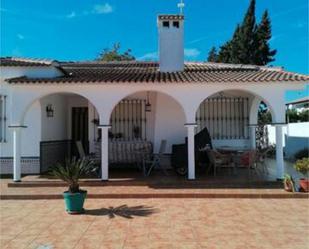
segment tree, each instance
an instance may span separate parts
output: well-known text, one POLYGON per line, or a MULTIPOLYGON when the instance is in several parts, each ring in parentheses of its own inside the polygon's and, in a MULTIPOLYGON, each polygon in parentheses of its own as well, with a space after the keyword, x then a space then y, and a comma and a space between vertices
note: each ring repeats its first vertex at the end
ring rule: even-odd
POLYGON ((272 122, 272 118, 271 113, 265 102, 262 101, 259 106, 258 113, 258 124, 264 126, 262 125, 270 124, 272 122))
POLYGON ((238 46, 238 56, 239 60, 236 60, 243 64, 253 64, 255 51, 256 47, 254 47, 255 42, 254 42, 256 35, 255 36, 256 29, 255 8, 255 0, 251 0, 249 7, 243 21, 243 24, 239 27, 239 31, 236 37, 234 37, 234 44, 235 42, 238 46))
POLYGON ((130 61, 135 60, 135 58, 132 54, 131 56, 131 49, 126 50, 124 53, 120 53, 120 43, 115 43, 111 49, 109 48, 105 48, 100 54, 98 58, 96 59, 99 61, 108 61, 106 62, 113 61, 130 61))
POLYGON ((218 55, 217 62, 228 63, 230 63, 231 57, 231 41, 226 42, 224 45, 223 44, 220 48, 220 51, 218 55))
POLYGON ((254 64, 261 65, 265 65, 275 60, 273 57, 274 57, 277 51, 275 50, 271 50, 270 48, 269 41, 271 38, 271 24, 269 16, 267 9, 263 14, 262 19, 260 23, 257 28, 256 35, 256 44, 257 48, 255 57, 256 59, 256 63, 254 64))
POLYGON ((212 48, 209 53, 208 56, 208 62, 216 62, 218 58, 218 56, 217 51, 215 47, 212 47, 212 48))
POLYGON ((242 64, 265 65, 272 61, 274 61, 274 57, 276 53, 276 50, 271 50, 269 45, 269 41, 271 38, 271 25, 269 16, 267 11, 264 12, 261 22, 258 24, 256 24, 255 12, 255 0, 251 0, 249 7, 245 15, 242 23, 237 25, 231 40, 227 41, 224 45, 220 47, 217 58, 217 62, 229 63, 236 64, 242 64))

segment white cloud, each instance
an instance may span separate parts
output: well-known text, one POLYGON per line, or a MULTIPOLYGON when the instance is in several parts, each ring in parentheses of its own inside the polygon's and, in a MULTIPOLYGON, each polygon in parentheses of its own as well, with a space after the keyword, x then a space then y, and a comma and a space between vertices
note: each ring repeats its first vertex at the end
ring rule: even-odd
POLYGON ((147 53, 142 56, 136 59, 143 61, 156 60, 158 59, 158 53, 156 52, 149 52, 151 53, 147 53))
POLYGON ((200 55, 201 52, 197 49, 195 48, 186 48, 185 50, 184 48, 184 53, 185 57, 190 58, 195 58, 200 55))
POLYGON ((25 38, 22 34, 18 33, 20 34, 17 34, 17 38, 20 40, 24 40, 25 38))
POLYGON ((109 3, 106 3, 102 4, 94 5, 93 9, 93 13, 98 14, 106 14, 111 13, 113 12, 113 8, 109 3))
POLYGON ((208 37, 209 36, 204 36, 190 41, 189 42, 188 44, 191 44, 198 43, 207 39, 208 37))
POLYGON ((76 12, 74 11, 73 10, 70 14, 66 15, 66 18, 70 19, 76 17, 76 12))

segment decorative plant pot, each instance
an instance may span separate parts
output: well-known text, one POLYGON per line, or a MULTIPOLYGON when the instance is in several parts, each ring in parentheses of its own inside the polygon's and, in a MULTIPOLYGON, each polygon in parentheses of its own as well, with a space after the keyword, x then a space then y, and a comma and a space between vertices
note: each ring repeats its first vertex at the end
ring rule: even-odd
POLYGON ((87 195, 87 191, 83 191, 76 193, 70 193, 69 191, 65 191, 63 194, 66 208, 66 211, 70 214, 78 214, 83 212, 84 211, 83 207, 84 203, 84 201, 87 195))
POLYGON ((299 180, 300 190, 303 192, 309 192, 309 179, 305 179, 303 178, 299 180))

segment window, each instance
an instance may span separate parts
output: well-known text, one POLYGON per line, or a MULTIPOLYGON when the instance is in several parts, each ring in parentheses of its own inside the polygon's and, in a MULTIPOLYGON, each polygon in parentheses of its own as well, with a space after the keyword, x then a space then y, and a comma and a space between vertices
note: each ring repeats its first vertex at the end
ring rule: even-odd
POLYGON ((163 27, 169 28, 169 21, 164 21, 163 23, 163 27))
POLYGON ((0 142, 6 142, 6 119, 7 121, 6 114, 6 100, 7 96, 3 95, 0 95, 0 142))
POLYGON ((127 141, 136 140, 146 140, 146 111, 145 109, 146 101, 141 99, 127 99, 121 101, 115 108, 111 116, 111 121, 110 119, 111 127, 109 137, 111 139, 118 139, 127 141))
POLYGON ((206 126, 212 138, 220 140, 227 139, 248 139, 249 135, 249 102, 248 98, 236 97, 218 97, 214 98, 209 98, 203 101, 198 110, 197 115, 198 132, 206 126))
POLYGON ((173 24, 174 29, 175 28, 179 28, 179 22, 178 21, 174 21, 173 24))

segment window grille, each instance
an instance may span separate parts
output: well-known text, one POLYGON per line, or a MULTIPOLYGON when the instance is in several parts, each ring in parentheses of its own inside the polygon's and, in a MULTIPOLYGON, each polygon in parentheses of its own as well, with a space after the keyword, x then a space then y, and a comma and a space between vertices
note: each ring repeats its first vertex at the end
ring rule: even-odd
POLYGON ((196 119, 198 126, 197 133, 205 127, 207 127, 210 134, 213 139, 223 140, 224 139, 249 139, 249 102, 248 98, 244 98, 240 97, 236 98, 228 97, 218 97, 214 98, 209 98, 203 101, 198 110, 196 119))
POLYGON ((146 101, 139 99, 128 99, 126 100, 122 100, 115 108, 112 113, 110 122, 111 124, 111 129, 109 135, 110 139, 133 140, 146 140, 146 113, 145 109, 146 101))
POLYGON ((7 96, 3 95, 0 95, 0 142, 6 142, 6 123, 7 119, 6 114, 6 102, 7 96))

